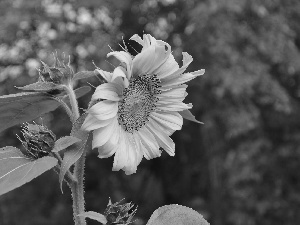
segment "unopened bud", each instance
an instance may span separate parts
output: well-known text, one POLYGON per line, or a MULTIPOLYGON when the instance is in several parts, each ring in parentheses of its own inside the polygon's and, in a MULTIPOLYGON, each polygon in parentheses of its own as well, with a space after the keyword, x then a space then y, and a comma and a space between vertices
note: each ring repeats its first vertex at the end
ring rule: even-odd
POLYGON ((71 81, 74 75, 74 72, 70 65, 70 57, 67 64, 64 63, 64 61, 60 61, 58 58, 57 54, 54 55, 55 61, 54 65, 53 67, 49 67, 46 63, 42 62, 43 66, 43 70, 39 70, 40 80, 42 82, 52 82, 56 84, 69 84, 71 81))
POLYGON ((54 147, 55 141, 56 141, 56 137, 54 133, 45 126, 43 125, 34 124, 30 124, 26 123, 22 128, 22 133, 24 140, 22 140, 19 136, 19 139, 24 147, 26 151, 27 156, 36 159, 49 155, 49 154, 54 147))
POLYGON ((109 202, 105 211, 104 214, 106 216, 107 222, 106 224, 108 225, 113 224, 127 225, 133 222, 132 220, 136 212, 137 208, 134 208, 135 204, 131 203, 120 204, 122 200, 113 204, 112 203, 110 199, 109 202))

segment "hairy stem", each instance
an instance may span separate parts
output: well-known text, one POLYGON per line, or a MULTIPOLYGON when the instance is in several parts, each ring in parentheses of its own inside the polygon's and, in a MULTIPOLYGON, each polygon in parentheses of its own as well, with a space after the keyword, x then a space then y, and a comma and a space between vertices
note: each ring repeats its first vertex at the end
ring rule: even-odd
POLYGON ((76 162, 74 169, 74 176, 77 178, 78 182, 73 183, 71 187, 73 199, 73 216, 74 214, 75 225, 77 225, 76 221, 78 220, 78 225, 86 225, 86 222, 84 217, 78 217, 78 214, 83 213, 85 210, 84 188, 84 176, 85 156, 85 152, 84 152, 80 159, 76 162))
POLYGON ((58 97, 54 97, 54 99, 60 103, 63 107, 68 115, 72 123, 76 122, 74 120, 74 118, 73 113, 71 109, 69 107, 63 100, 58 97))
POLYGON ((70 100, 70 102, 72 109, 74 121, 76 121, 79 117, 80 116, 79 111, 78 104, 75 93, 72 86, 70 86, 72 85, 68 86, 64 89, 66 90, 70 100))
MULTIPOLYGON (((86 222, 84 217, 78 217, 78 214, 82 214, 85 210, 84 189, 84 170, 86 151, 85 153, 85 149, 84 152, 77 162, 75 164, 74 168, 74 172, 73 174, 77 182, 72 182, 70 185, 71 190, 73 199, 73 214, 75 225, 86 225, 86 222)), ((66 88, 66 90, 70 99, 70 102, 72 109, 74 121, 75 121, 80 117, 77 99, 72 87, 70 86, 66 88)))

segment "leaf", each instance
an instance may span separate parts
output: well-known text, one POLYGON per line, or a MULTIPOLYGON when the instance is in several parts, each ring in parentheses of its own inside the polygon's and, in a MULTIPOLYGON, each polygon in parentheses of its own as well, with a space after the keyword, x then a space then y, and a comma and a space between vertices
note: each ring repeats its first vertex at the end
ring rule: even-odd
POLYGON ((79 72, 75 74, 74 75, 73 80, 77 80, 87 78, 94 76, 96 76, 95 72, 93 71, 82 71, 80 72, 79 72))
POLYGON ((33 91, 44 92, 48 92, 54 90, 62 90, 64 86, 56 84, 52 82, 35 82, 37 83, 30 84, 23 87, 16 87, 16 88, 27 91, 33 91))
POLYGON ((87 86, 84 86, 80 87, 74 90, 75 94, 76 94, 76 98, 79 98, 83 96, 88 93, 91 89, 91 87, 87 86))
POLYGON ((59 105, 59 103, 53 99, 52 99, 51 95, 45 93, 31 92, 27 92, 25 93, 14 94, 8 95, 0 96, 0 132, 12 126, 28 121, 30 121, 48 112, 55 110, 59 105))
POLYGON ((105 216, 99 213, 92 211, 87 211, 89 212, 85 212, 78 215, 78 216, 92 219, 97 221, 103 224, 106 224, 107 222, 107 220, 105 216))
POLYGON ((186 119, 200 124, 204 124, 204 123, 197 120, 196 120, 194 115, 187 109, 188 110, 179 111, 179 113, 182 117, 186 119))
POLYGON ((61 168, 59 176, 60 187, 62 192, 62 183, 64 179, 64 177, 66 173, 73 164, 81 157, 83 153, 88 139, 88 135, 89 133, 80 129, 87 115, 88 114, 83 114, 73 125, 72 130, 70 136, 72 136, 77 138, 81 140, 80 144, 79 142, 78 142, 74 144, 74 146, 64 153, 63 161, 61 165, 61 168))
POLYGON ((65 136, 61 138, 56 141, 53 149, 52 152, 58 152, 64 149, 65 149, 70 146, 77 142, 79 142, 82 140, 72 136, 65 136))
POLYGON ((194 210, 188 207, 183 206, 174 204, 170 205, 163 206, 154 211, 146 225, 209 225, 209 224, 203 217, 203 216, 194 210))
POLYGON ((48 156, 34 160, 26 157, 20 150, 12 146, 8 146, 0 149, 0 195, 4 194, 12 190, 21 186, 35 178, 50 169, 57 165, 57 159, 53 157, 48 156))
MULTIPOLYGON (((34 92, 22 92, 24 93, 12 94, 8 95, 0 96, 0 132, 8 128, 21 123, 34 120, 44 114, 54 110, 61 104, 51 95, 46 93, 34 92)), ((76 97, 79 98, 87 93, 92 89, 88 86, 84 86, 75 90, 76 97)), ((65 95, 57 97, 67 100, 69 96, 65 95)))
POLYGON ((86 131, 81 129, 81 127, 86 118, 88 114, 86 113, 85 113, 81 115, 74 123, 72 127, 71 134, 71 136, 76 137, 82 139, 81 137, 86 135, 89 133, 87 132, 86 131))

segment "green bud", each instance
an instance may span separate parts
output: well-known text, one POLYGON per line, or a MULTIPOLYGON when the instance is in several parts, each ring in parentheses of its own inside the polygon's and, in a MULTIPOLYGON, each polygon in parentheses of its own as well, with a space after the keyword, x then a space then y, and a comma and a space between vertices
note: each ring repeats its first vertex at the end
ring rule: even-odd
POLYGON ((64 61, 60 61, 56 54, 54 54, 54 56, 55 62, 53 67, 49 67, 46 63, 42 62, 43 66, 43 69, 39 71, 40 78, 39 79, 40 82, 51 82, 57 84, 64 84, 68 85, 71 81, 73 79, 74 73, 74 72, 70 65, 70 57, 67 64, 64 63, 64 61))
POLYGON ((26 151, 27 156, 36 159, 49 155, 49 154, 54 147, 55 141, 56 141, 56 137, 54 133, 45 126, 43 125, 34 124, 30 124, 26 123, 22 128, 22 134, 24 139, 23 141, 20 137, 19 139, 24 147, 26 151))
POLYGON ((107 225, 114 224, 120 224, 127 225, 133 222, 132 220, 136 212, 137 208, 133 209, 135 205, 131 203, 119 204, 123 201, 122 200, 113 204, 112 203, 110 199, 109 202, 105 211, 104 214, 107 220, 107 225))

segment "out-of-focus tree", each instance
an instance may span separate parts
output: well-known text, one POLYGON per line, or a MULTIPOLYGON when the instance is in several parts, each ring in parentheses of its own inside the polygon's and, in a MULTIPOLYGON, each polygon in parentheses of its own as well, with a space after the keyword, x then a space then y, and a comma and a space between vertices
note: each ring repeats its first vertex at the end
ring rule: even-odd
MULTIPOLYGON (((14 86, 22 86, 38 79, 35 68, 41 66, 39 59, 50 64, 52 52, 56 51, 60 54, 70 55, 71 63, 76 71, 94 69, 92 61, 99 67, 108 70, 113 68, 105 58, 110 46, 116 51, 124 41, 133 55, 141 47, 127 39, 134 34, 148 33, 171 44, 176 60, 181 61, 181 52, 186 51, 195 58, 188 70, 206 69, 206 75, 191 82, 187 102, 194 102, 193 114, 206 125, 201 126, 185 121, 183 130, 173 135, 176 145, 176 156, 172 158, 165 156, 149 161, 143 161, 135 175, 126 176, 118 172, 111 172, 112 159, 99 160, 94 152, 88 157, 86 185, 87 204, 88 210, 100 211, 104 209, 108 196, 118 200, 124 197, 139 204, 138 217, 145 221, 155 209, 161 205, 175 203, 186 205, 200 211, 213 225, 230 224, 239 225, 300 224, 300 194, 300 148, 300 107, 299 103, 300 71, 300 2, 296 0, 281 1, 277 0, 225 0, 156 0, 68 1, 9 0, 0 2, 0 95, 17 92, 14 86)), ((0 224, 8 225, 19 224, 70 224, 72 220, 69 193, 60 194, 59 185, 55 186, 55 174, 48 173, 35 181, 0 198, 0 224)), ((58 136, 66 133, 63 111, 58 110, 43 117, 43 123, 47 123, 58 136), (60 117, 63 122, 51 127, 53 117, 60 117)), ((1 146, 12 145, 16 142, 15 134, 19 132, 19 127, 14 127, 0 134, 1 146)), ((86 108, 90 95, 80 100, 81 106, 86 108)), ((96 77, 85 81, 97 86, 99 81, 96 77)))

